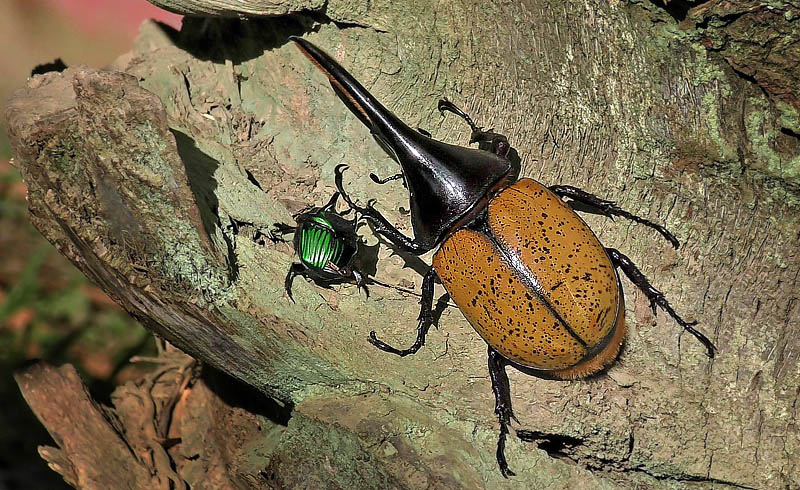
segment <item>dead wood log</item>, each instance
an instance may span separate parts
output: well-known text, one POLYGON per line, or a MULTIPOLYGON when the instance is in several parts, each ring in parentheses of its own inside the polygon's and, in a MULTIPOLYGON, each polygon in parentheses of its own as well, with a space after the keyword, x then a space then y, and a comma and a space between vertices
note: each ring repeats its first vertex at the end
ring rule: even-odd
MULTIPOLYGON (((799 302, 800 142, 792 42, 785 45, 784 69, 770 63, 768 39, 760 49, 737 49, 743 35, 721 10, 736 4, 738 23, 751 14, 797 40, 797 5, 774 1, 767 15, 740 2, 613 2, 516 2, 500 5, 481 2, 330 2, 325 7, 286 1, 288 15, 258 20, 188 19, 180 33, 147 23, 133 52, 119 59, 109 71, 77 68, 35 78, 11 100, 5 114, 15 153, 29 189, 32 220, 49 240, 143 324, 187 352, 275 398, 293 402, 298 426, 284 444, 298 446, 284 458, 318 462, 337 440, 353 464, 349 470, 314 475, 328 486, 352 487, 372 479, 373 486, 463 488, 677 487, 697 484, 787 489, 800 485, 800 441, 795 420, 800 384, 799 302), (330 91, 325 79, 286 41, 289 34, 304 34, 330 51, 399 116, 449 142, 467 140, 460 121, 439 116, 434 103, 444 95, 467 109, 480 123, 504 131, 523 158, 523 173, 549 184, 575 184, 669 227, 684 245, 674 253, 656 235, 628 223, 586 218, 604 242, 627 252, 685 316, 696 319, 721 350, 713 362, 667 318, 653 318, 644 297, 627 286, 629 339, 619 363, 604 376, 585 382, 556 383, 512 373, 515 409, 524 427, 551 434, 555 444, 538 447, 512 441, 507 452, 518 477, 504 482, 493 463, 494 425, 484 346, 456 309, 445 310, 425 349, 411 359, 397 359, 371 348, 364 339, 373 328, 395 344, 410 340, 417 311, 416 299, 376 289, 368 301, 347 285, 329 291, 298 281, 295 306, 283 296, 282 279, 292 258, 290 248, 251 239, 274 222, 288 222, 293 211, 331 196, 333 168, 342 161, 351 165, 349 186, 360 200, 380 193, 382 209, 401 224, 407 197, 401 187, 373 187, 367 173, 391 174, 395 167, 330 91)), ((377 274, 385 282, 420 285, 420 277, 404 259, 380 247, 377 274)))

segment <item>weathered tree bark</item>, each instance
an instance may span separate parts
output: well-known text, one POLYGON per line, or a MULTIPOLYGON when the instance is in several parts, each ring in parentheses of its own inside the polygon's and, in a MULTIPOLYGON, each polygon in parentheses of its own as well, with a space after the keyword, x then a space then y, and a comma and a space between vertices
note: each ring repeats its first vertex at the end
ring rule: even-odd
MULTIPOLYGON (((469 2, 249 2, 249 8, 212 7, 225 2, 153 1, 183 12, 282 16, 257 20, 187 19, 181 34, 147 23, 134 50, 106 70, 79 68, 35 78, 13 97, 5 114, 18 163, 29 188, 32 221, 61 251, 147 327, 189 353, 276 399, 294 403, 294 414, 283 430, 250 437, 248 459, 263 462, 269 485, 299 488, 670 488, 693 487, 800 488, 800 437, 796 421, 800 391, 800 253, 800 121, 797 89, 800 9, 795 2, 670 2, 666 9, 655 2, 469 2), (403 226, 407 196, 400 184, 376 187, 366 175, 394 173, 396 167, 330 90, 326 80, 286 39, 300 33, 330 52, 401 118, 447 141, 465 143, 467 135, 461 120, 439 116, 434 104, 443 95, 465 108, 479 123, 505 133, 522 157, 523 174, 545 182, 577 185, 671 228, 684 244, 675 252, 653 231, 619 220, 586 218, 604 242, 629 254, 686 318, 694 318, 719 347, 718 358, 708 361, 701 346, 663 315, 653 318, 645 298, 627 283, 629 338, 619 362, 605 374, 589 381, 553 382, 510 373, 516 413, 523 427, 553 434, 557 442, 541 448, 511 440, 506 453, 518 477, 503 481, 493 459, 496 430, 484 345, 455 308, 445 309, 424 350, 404 360, 371 348, 365 337, 372 328, 395 345, 411 341, 418 307, 415 298, 373 287, 368 300, 349 285, 326 290, 300 280, 295 286, 296 305, 284 298, 282 280, 293 257, 290 247, 252 239, 275 222, 290 222, 292 212, 330 197, 336 164, 349 163, 348 186, 360 200, 379 195, 381 209, 403 226)), ((376 276, 385 282, 420 286, 420 274, 381 245, 376 276)))

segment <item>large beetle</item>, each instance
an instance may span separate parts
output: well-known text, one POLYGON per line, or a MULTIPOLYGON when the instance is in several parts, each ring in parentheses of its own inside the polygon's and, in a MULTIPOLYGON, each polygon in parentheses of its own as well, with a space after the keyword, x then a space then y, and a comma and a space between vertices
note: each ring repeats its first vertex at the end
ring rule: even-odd
MULTIPOLYGON (((466 114, 445 99, 439 102, 439 110, 452 112, 463 118, 472 128, 470 143, 479 143, 479 149, 456 146, 434 140, 425 132, 413 130, 380 104, 365 88, 326 53, 301 38, 292 38, 304 54, 327 75, 336 94, 369 129, 378 142, 402 167, 402 176, 410 194, 411 221, 415 238, 406 237, 375 208, 372 200, 364 208, 354 203, 343 189, 341 172, 337 171, 336 184, 344 200, 370 222, 374 230, 398 248, 419 255, 440 246, 422 283, 422 296, 416 342, 407 349, 398 349, 380 341, 372 331, 369 340, 378 348, 404 357, 421 349, 432 320, 433 283, 439 279, 455 303, 488 346, 488 364, 500 427, 496 458, 503 476, 513 475, 504 456, 505 441, 513 415, 506 366, 511 365, 528 374, 549 379, 571 379, 587 377, 608 367, 616 358, 625 337, 624 300, 617 267, 649 298, 654 314, 658 306, 706 346, 708 357, 714 357, 715 348, 710 340, 676 313, 660 291, 653 287, 630 259, 616 249, 606 248, 563 198, 608 215, 624 217, 657 230, 678 249, 678 240, 663 227, 625 211, 610 202, 571 186, 546 186, 528 178, 518 179, 509 156, 511 148, 505 136, 479 128, 466 114)), ((516 430, 522 440, 534 439, 532 431, 516 430)))

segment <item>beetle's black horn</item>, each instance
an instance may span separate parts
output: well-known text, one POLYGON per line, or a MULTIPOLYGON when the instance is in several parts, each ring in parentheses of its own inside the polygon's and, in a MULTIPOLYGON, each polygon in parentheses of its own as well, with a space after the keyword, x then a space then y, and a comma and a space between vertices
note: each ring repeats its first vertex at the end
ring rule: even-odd
POLYGON ((302 52, 328 77, 332 87, 337 95, 345 104, 371 131, 390 154, 394 154, 394 149, 388 141, 391 133, 398 133, 397 136, 416 133, 408 126, 383 106, 348 72, 325 52, 309 42, 293 35, 290 40, 294 41, 302 52))

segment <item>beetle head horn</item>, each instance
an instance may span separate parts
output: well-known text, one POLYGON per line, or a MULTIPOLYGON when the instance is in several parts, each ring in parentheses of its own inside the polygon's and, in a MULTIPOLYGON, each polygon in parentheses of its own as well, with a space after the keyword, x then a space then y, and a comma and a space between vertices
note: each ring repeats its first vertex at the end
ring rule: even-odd
POLYGON ((299 48, 311 61, 327 75, 335 92, 345 104, 370 130, 384 150, 401 165, 410 196, 411 220, 416 243, 426 249, 432 248, 457 224, 468 218, 486 199, 487 194, 501 182, 506 181, 512 169, 510 161, 490 152, 448 144, 431 138, 408 126, 382 105, 349 73, 327 54, 306 40, 296 37, 291 37, 299 48))
POLYGON ((397 159, 393 146, 388 140, 389 133, 414 133, 414 131, 384 107, 347 71, 325 52, 313 44, 299 37, 293 36, 289 39, 294 41, 303 54, 328 77, 333 90, 344 103, 374 135, 384 149, 393 157, 397 159))

